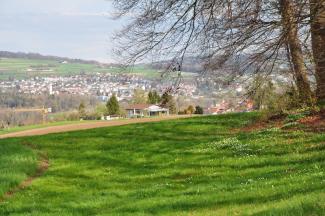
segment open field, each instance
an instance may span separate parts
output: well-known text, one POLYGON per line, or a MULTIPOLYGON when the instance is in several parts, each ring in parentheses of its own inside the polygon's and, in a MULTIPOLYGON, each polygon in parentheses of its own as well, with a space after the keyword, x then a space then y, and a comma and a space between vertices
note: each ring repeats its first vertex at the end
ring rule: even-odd
POLYGON ((3 80, 10 79, 8 78, 13 77, 19 79, 27 78, 37 76, 44 76, 59 75, 63 76, 80 74, 82 72, 99 72, 104 71, 103 69, 91 64, 79 64, 75 63, 61 64, 60 62, 52 60, 37 60, 27 59, 5 58, 1 58, 0 63, 0 79, 3 80), (29 68, 33 71, 28 71, 29 68))
POLYGON ((38 160, 37 156, 33 150, 26 146, 16 143, 7 143, 9 142, 0 144, 0 172, 1 170, 0 179, 0 194, 2 195, 4 194, 26 179, 30 176, 34 174, 37 166, 38 160))
POLYGON ((159 72, 155 70, 141 66, 137 66, 132 69, 128 70, 122 70, 121 68, 113 67, 103 67, 93 64, 71 63, 63 64, 58 61, 52 60, 37 60, 29 59, 7 58, 0 58, 0 80, 7 80, 11 78, 19 79, 23 79, 38 76, 49 76, 53 75, 60 76, 77 75, 83 73, 87 74, 102 73, 111 73, 115 74, 119 73, 128 74, 132 74, 142 76, 146 78, 155 78, 159 77, 159 72))
POLYGON ((251 131, 237 129, 250 124, 259 114, 253 113, 214 116, 210 116, 150 123, 137 124, 31 137, 4 139, 0 141, 0 196, 37 171, 37 157, 40 161, 40 155, 46 155, 49 159, 49 168, 43 175, 33 181, 30 186, 6 197, 0 204, 0 215, 154 215, 325 215, 325 134, 299 131, 286 131, 274 128, 251 131))
POLYGON ((61 122, 54 122, 42 124, 33 125, 23 126, 12 127, 10 128, 0 129, 0 137, 3 135, 11 133, 13 133, 36 129, 45 128, 55 126, 60 126, 72 124, 76 124, 93 122, 95 121, 63 121, 61 122))
MULTIPOLYGON (((14 78, 17 79, 23 79, 37 76, 41 77, 48 76, 65 76, 78 75, 82 73, 87 74, 101 73, 124 74, 130 74, 140 76, 149 79, 153 79, 160 78, 161 74, 159 71, 150 68, 146 66, 138 65, 132 68, 128 69, 122 69, 118 67, 101 66, 93 64, 73 63, 69 63, 63 64, 58 61, 52 60, 40 60, 30 59, 8 58, 0 58, 0 80, 6 80, 14 78), (27 69, 33 69, 31 71, 27 69)), ((185 79, 194 77, 197 74, 188 72, 184 72, 183 75, 185 79)))
POLYGON ((52 123, 40 125, 35 125, 23 127, 16 127, 9 130, 0 131, 0 138, 21 137, 31 136, 44 135, 52 133, 56 133, 73 131, 91 129, 105 127, 125 125, 129 124, 149 122, 154 122, 174 119, 185 118, 190 117, 185 115, 179 116, 174 116, 170 116, 164 117, 141 118, 135 119, 123 119, 107 121, 69 121, 52 123))

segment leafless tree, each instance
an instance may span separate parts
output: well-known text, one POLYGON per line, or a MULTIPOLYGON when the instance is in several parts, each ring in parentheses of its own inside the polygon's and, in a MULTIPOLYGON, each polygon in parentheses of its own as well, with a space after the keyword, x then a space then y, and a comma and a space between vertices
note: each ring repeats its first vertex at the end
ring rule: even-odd
POLYGON ((325 101, 325 0, 310 0, 311 28, 312 45, 313 49, 313 53, 315 64, 315 70, 317 86, 317 95, 319 102, 324 103, 325 101))
MULTIPOLYGON (((307 76, 307 71, 304 58, 302 45, 299 39, 298 32, 299 34, 299 24, 300 24, 299 20, 302 16, 301 12, 302 8, 298 7, 300 5, 295 3, 295 2, 291 0, 280 0, 280 9, 282 20, 282 28, 284 29, 283 33, 286 40, 287 48, 289 56, 289 60, 292 64, 292 69, 301 99, 306 100, 308 104, 312 104, 312 93, 309 82, 307 76), (298 13, 298 15, 295 14, 298 13)), ((304 7, 303 3, 301 6, 304 7)))
MULTIPOLYGON (((311 32, 313 33, 313 38, 324 41, 324 37, 320 32, 318 25, 324 19, 311 15, 320 10, 318 5, 311 8, 311 2, 319 2, 315 0, 114 0, 114 4, 117 10, 117 18, 127 16, 130 22, 123 30, 116 35, 118 45, 117 53, 128 64, 138 61, 142 61, 153 54, 159 59, 172 59, 181 65, 186 56, 196 56, 203 59, 207 70, 212 71, 217 71, 222 67, 229 67, 225 69, 234 78, 247 72, 251 74, 259 73, 267 76, 281 66, 286 65, 291 65, 290 70, 294 78, 302 104, 311 105, 313 96, 307 73, 311 50, 311 32), (232 66, 233 61, 237 62, 235 70, 232 66), (313 20, 313 25, 312 32, 310 20, 313 20)), ((317 43, 314 47, 314 57, 316 51, 316 68, 323 67, 324 61, 323 55, 318 56, 319 51, 315 47, 317 43)), ((324 76, 318 76, 318 88, 325 89, 319 84, 325 81, 324 76)))

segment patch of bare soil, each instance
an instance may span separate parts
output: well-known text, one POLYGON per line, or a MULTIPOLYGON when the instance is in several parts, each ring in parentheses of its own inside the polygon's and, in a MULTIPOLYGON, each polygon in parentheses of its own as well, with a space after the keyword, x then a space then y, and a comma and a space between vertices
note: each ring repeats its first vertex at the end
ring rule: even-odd
POLYGON ((304 126, 303 129, 304 130, 314 132, 325 132, 325 110, 320 111, 320 112, 310 116, 303 118, 298 121, 298 123, 304 126))
MULTIPOLYGON (((308 132, 317 132, 315 133, 325 132, 325 110, 322 110, 319 112, 311 115, 298 120, 296 125, 289 128, 283 129, 286 130, 292 131, 295 130, 302 130, 308 132)), ((282 129, 285 124, 285 116, 277 115, 273 116, 267 120, 262 121, 262 120, 253 123, 242 128, 236 130, 235 132, 241 132, 239 131, 248 132, 256 131, 268 128, 272 128, 277 127, 282 129)))
POLYGON ((257 122, 255 122, 244 127, 239 129, 236 129, 236 132, 249 132, 261 130, 268 127, 268 126, 267 122, 259 121, 257 122))
POLYGON ((271 118, 267 120, 260 120, 246 126, 242 128, 238 129, 237 128, 237 132, 250 132, 262 130, 268 128, 272 128, 276 127, 281 128, 283 125, 284 117, 282 116, 280 116, 271 117, 271 118))

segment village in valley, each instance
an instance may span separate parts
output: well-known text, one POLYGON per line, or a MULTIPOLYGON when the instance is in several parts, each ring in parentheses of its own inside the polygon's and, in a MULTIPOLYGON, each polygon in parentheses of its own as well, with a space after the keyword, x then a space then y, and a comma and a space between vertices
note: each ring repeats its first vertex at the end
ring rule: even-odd
POLYGON ((325 216, 325 0, 80 0, 0 0, 0 216, 107 216, 111 215, 128 216, 229 216, 325 216))
MULTIPOLYGON (((172 111, 166 104, 164 105, 157 101, 151 102, 146 99, 150 92, 157 92, 161 97, 172 85, 172 81, 164 78, 153 78, 125 72, 117 73, 84 71, 71 75, 66 75, 52 74, 48 76, 44 75, 43 76, 37 75, 24 78, 13 78, 0 80, 0 90, 4 95, 13 93, 22 97, 41 98, 47 97, 49 101, 56 98, 77 97, 79 102, 72 107, 61 109, 55 107, 51 101, 42 106, 53 113, 72 111, 79 109, 79 105, 87 99, 95 102, 87 104, 86 110, 96 109, 97 104, 105 104, 114 94, 119 104, 124 111, 122 117, 132 118, 137 117, 150 117, 158 115, 190 114, 194 114, 196 106, 202 110, 199 114, 219 114, 231 112, 243 112, 252 111, 254 107, 252 100, 247 99, 244 94, 244 90, 245 86, 240 82, 234 82, 229 85, 225 85, 204 79, 196 75, 186 76, 177 86, 177 90, 170 93, 175 104, 172 111), (142 99, 134 101, 135 93, 140 92, 142 99)), ((12 109, 17 111, 22 108, 25 110, 31 109, 31 111, 42 108, 36 103, 34 106, 33 103, 17 105, 4 101, 0 110, 1 117, 1 109, 5 110, 12 109)), ((113 119, 103 112, 100 119, 104 120, 113 119)), ((24 69, 28 72, 37 69, 37 65, 24 69)), ((58 63, 68 65, 68 61, 63 61, 58 63)))
MULTIPOLYGON (((27 95, 54 95, 58 96, 63 94, 67 94, 83 96, 91 96, 96 98, 100 101, 105 102, 114 94, 115 94, 119 102, 126 104, 131 101, 135 90, 139 89, 145 92, 156 91, 162 94, 170 86, 156 80, 146 79, 135 75, 102 73, 96 73, 92 75, 84 74, 71 76, 41 77, 36 76, 28 79, 16 80, 4 80, 0 81, 0 91, 5 93, 6 92, 15 91, 20 94, 27 95)), ((240 106, 243 111, 252 110, 253 106, 249 102, 246 106, 247 100, 238 101, 237 105, 231 105, 229 99, 227 102, 227 98, 222 99, 219 104, 213 97, 213 91, 208 94, 201 90, 194 81, 191 82, 181 83, 175 95, 176 99, 179 96, 185 99, 188 103, 193 102, 193 103, 204 100, 205 107, 204 108, 206 114, 218 114, 226 112, 240 111, 240 106)), ((242 88, 239 84, 235 84, 237 93, 241 92, 242 88)), ((222 89, 218 91, 228 91, 222 89)))

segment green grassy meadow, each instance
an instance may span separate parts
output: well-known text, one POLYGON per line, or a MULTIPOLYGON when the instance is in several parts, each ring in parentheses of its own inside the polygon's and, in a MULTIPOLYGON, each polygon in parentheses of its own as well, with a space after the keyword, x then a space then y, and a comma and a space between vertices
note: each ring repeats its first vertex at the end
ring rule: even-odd
POLYGON ((33 129, 46 128, 46 127, 59 126, 67 125, 80 124, 92 122, 98 122, 95 120, 89 120, 84 121, 64 121, 52 122, 41 124, 32 125, 22 126, 17 126, 8 128, 0 129, 0 135, 8 134, 11 133, 24 131, 33 129))
MULTIPOLYGON (((137 65, 131 68, 123 69, 124 68, 115 67, 101 66, 94 64, 73 63, 69 63, 63 64, 58 61, 52 60, 23 59, 15 58, 0 58, 0 80, 8 80, 13 78, 18 79, 24 79, 33 77, 37 76, 41 77, 50 76, 69 76, 82 74, 108 73, 115 74, 126 74, 135 75, 149 79, 159 79, 162 73, 157 70, 141 65, 137 65), (38 68, 39 69, 46 69, 45 71, 39 70, 40 71, 34 70, 38 68), (33 71, 28 71, 28 69, 34 69, 33 71)), ((189 72, 185 72, 181 75, 183 75, 184 79, 190 79, 196 76, 198 74, 189 72)))
POLYGON ((99 73, 126 74, 132 74, 140 76, 147 78, 158 78, 160 73, 158 71, 142 66, 135 66, 134 68, 125 70, 117 67, 104 67, 93 64, 72 63, 62 64, 58 61, 52 60, 23 59, 14 58, 0 58, 0 80, 7 80, 11 78, 20 79, 24 79, 37 76, 50 76, 54 75, 59 76, 66 76, 77 75, 82 73, 89 74, 99 73), (28 71, 28 69, 33 69, 33 71, 28 71), (35 70, 40 69, 42 70, 35 70))
POLYGON ((17 143, 11 143, 7 141, 1 141, 0 150, 0 192, 1 196, 29 177, 36 171, 38 162, 37 154, 30 148, 17 143))
POLYGON ((246 113, 215 116, 195 117, 187 119, 130 125, 32 137, 0 140, 0 196, 35 171, 37 166, 36 161, 39 153, 48 155, 50 165, 48 170, 30 186, 8 198, 0 203, 0 215, 162 215, 321 215, 325 215, 325 134, 299 131, 288 131, 272 128, 249 132, 242 132, 235 128, 244 127, 259 117, 257 113, 246 113))

